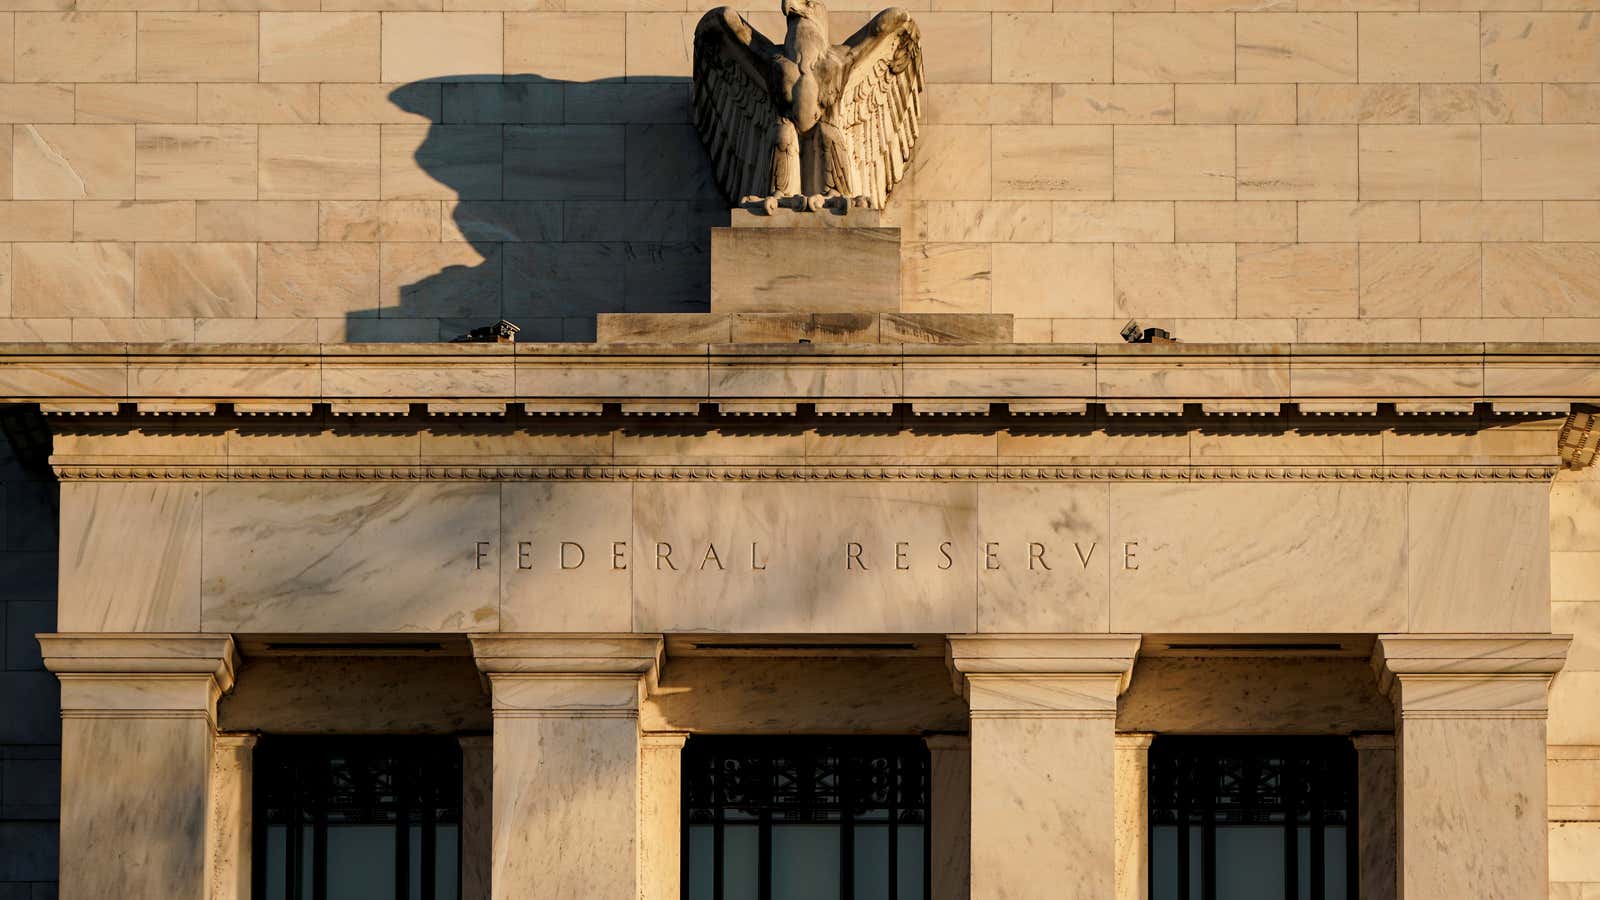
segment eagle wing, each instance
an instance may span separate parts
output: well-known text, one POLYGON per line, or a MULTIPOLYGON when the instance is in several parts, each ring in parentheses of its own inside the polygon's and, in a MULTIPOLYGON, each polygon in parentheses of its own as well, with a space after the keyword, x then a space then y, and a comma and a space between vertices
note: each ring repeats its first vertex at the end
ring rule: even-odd
POLYGON ((719 184, 732 203, 750 195, 763 196, 771 192, 773 152, 772 139, 780 114, 773 97, 769 75, 781 53, 776 46, 730 8, 721 7, 708 11, 696 26, 693 67, 693 104, 695 125, 709 155, 719 184))
POLYGON ((826 187, 847 196, 863 195, 872 199, 874 208, 882 208, 889 194, 908 168, 920 130, 920 104, 924 78, 919 29, 906 10, 894 6, 879 13, 842 45, 846 69, 841 95, 826 115, 828 122, 844 135, 850 166, 836 165, 844 160, 829 159, 826 187))

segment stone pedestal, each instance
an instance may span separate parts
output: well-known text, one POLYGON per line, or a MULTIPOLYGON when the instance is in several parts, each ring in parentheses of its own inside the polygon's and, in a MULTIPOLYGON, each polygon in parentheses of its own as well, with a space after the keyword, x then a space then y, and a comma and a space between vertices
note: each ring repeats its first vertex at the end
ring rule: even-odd
POLYGON ((730 227, 711 229, 711 309, 713 313, 840 312, 863 313, 897 312, 900 308, 900 229, 880 227, 876 210, 857 210, 841 215, 831 211, 803 212, 781 209, 770 215, 733 210, 730 227))
POLYGON ((461 832, 461 900, 490 900, 490 873, 492 860, 493 737, 487 734, 458 737, 462 753, 463 789, 461 832))
POLYGON ((102 900, 109 897, 161 898, 165 900, 207 900, 209 891, 208 820, 216 699, 232 685, 236 655, 229 636, 148 634, 53 634, 39 636, 45 666, 61 680, 62 768, 60 897, 64 900, 102 900))
POLYGON ((1149 750, 1155 735, 1151 733, 1132 732, 1115 734, 1115 900, 1146 900, 1148 896, 1148 851, 1149 843, 1148 820, 1148 768, 1149 750))
POLYGON ((1139 643, 1139 636, 1117 635, 950 637, 950 662, 971 710, 972 800, 971 900, 1102 900, 1115 894, 1114 802, 1115 782, 1114 728, 1117 697, 1126 686, 1139 643))
POLYGON ((1364 900, 1395 900, 1397 887, 1396 785, 1395 737, 1391 734, 1369 734, 1353 736, 1352 741, 1357 754, 1357 790, 1360 897, 1364 900))
POLYGON ((1570 636, 1494 634, 1466 635, 1380 635, 1374 654, 1375 669, 1397 712, 1398 900, 1458 900, 1463 897, 1493 897, 1499 900, 1542 900, 1547 896, 1546 745, 1547 693, 1551 679, 1563 664, 1570 636))
POLYGON ((640 801, 639 700, 657 671, 663 643, 658 636, 605 635, 473 635, 474 658, 490 685, 494 726, 493 753, 491 897, 501 900, 637 900, 642 882, 638 838, 640 801))
POLYGON ((931 858, 931 900, 966 900, 970 896, 971 822, 971 743, 967 735, 931 735, 924 738, 930 752, 931 858))

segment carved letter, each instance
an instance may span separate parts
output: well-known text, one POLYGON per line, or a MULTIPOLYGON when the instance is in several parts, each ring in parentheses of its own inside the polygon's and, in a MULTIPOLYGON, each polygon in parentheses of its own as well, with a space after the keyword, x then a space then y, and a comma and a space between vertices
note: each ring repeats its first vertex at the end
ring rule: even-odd
POLYGON ((1034 570, 1036 560, 1039 567, 1041 567, 1048 572, 1052 568, 1045 562, 1044 557, 1045 547, 1042 543, 1030 542, 1029 547, 1030 558, 1029 559, 1029 566, 1030 570, 1034 570))
POLYGON ((946 541, 939 544, 939 551, 944 556, 945 562, 937 567, 941 570, 949 570, 953 565, 953 558, 949 552, 952 542, 946 541))
POLYGON ((613 570, 618 571, 623 571, 627 569, 626 555, 627 551, 627 542, 623 541, 614 541, 612 545, 613 566, 613 570))
POLYGON ((1128 541, 1124 543, 1124 566, 1126 570, 1138 570, 1139 566, 1135 562, 1136 558, 1135 551, 1139 543, 1138 541, 1128 541))
POLYGON ((476 569, 483 569, 488 553, 489 541, 478 541, 475 543, 476 569))
POLYGON ((1097 542, 1092 542, 1086 554, 1078 543, 1073 541, 1073 545, 1080 559, 1083 568, 1086 569, 1093 554, 1097 546, 1097 542))
POLYGON ((758 563, 758 542, 751 542, 751 569, 754 571, 766 571, 766 566, 765 560, 758 563))
POLYGON ((716 551, 713 543, 708 543, 708 546, 699 568, 704 571, 708 562, 714 562, 719 570, 725 570, 716 551))
POLYGON ((997 570, 1001 568, 997 553, 998 543, 994 542, 989 542, 985 544, 985 568, 991 570, 997 570))
POLYGON ((562 570, 568 570, 580 568, 584 562, 585 554, 581 545, 574 542, 561 541, 560 560, 562 570), (573 547, 577 552, 577 558, 576 562, 569 565, 568 560, 568 549, 573 547))
POLYGON ((518 541, 518 568, 524 570, 529 570, 533 568, 531 558, 531 553, 532 543, 528 541, 518 541))
POLYGON ((669 569, 677 571, 676 567, 671 561, 670 556, 672 549, 670 543, 664 542, 656 542, 656 569, 660 570, 664 561, 669 569))
POLYGON ((863 571, 867 570, 867 567, 861 558, 862 548, 862 544, 855 542, 847 542, 847 554, 846 567, 848 572, 855 565, 859 565, 863 571))
POLYGON ((895 568, 898 570, 909 570, 908 552, 909 542, 896 542, 895 547, 895 568))

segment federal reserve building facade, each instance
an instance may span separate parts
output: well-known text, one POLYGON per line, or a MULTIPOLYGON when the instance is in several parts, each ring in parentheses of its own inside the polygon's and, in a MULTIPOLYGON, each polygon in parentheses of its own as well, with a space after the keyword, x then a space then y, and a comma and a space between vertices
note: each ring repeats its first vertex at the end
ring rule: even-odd
POLYGON ((732 9, 664 0, 0 0, 0 609, 0 900, 1600 900, 1600 21, 1593 0, 925 0, 901 10, 862 0, 732 9))

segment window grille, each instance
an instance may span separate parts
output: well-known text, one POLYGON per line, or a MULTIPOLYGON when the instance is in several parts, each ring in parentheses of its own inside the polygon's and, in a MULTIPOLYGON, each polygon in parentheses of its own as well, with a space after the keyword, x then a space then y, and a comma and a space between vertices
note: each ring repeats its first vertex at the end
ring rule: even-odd
POLYGON ((906 737, 695 737, 688 740, 683 753, 683 897, 687 900, 926 900, 929 896, 929 755, 921 739, 906 737))
POLYGON ((1356 756, 1349 739, 1341 737, 1230 738, 1162 736, 1155 739, 1149 756, 1150 892, 1151 900, 1354 900, 1357 891, 1356 756))
POLYGON ((253 897, 265 900, 458 900, 460 889, 460 829, 462 798, 461 753, 455 738, 417 737, 326 738, 320 737, 264 737, 254 753, 254 832, 253 897))

